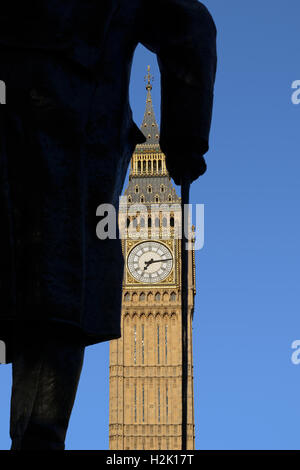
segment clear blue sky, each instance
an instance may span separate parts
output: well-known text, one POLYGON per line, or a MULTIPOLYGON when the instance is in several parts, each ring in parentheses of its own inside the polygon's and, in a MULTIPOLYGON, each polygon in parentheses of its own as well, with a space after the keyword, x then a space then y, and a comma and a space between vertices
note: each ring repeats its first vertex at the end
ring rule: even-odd
MULTIPOLYGON (((300 449, 299 423, 300 419, 300 367, 291 363, 291 343, 300 337, 300 229, 299 212, 300 190, 299 184, 300 166, 300 107, 291 103, 291 83, 300 78, 299 0, 250 0, 205 0, 218 27, 218 49, 219 59, 211 140, 211 149, 207 155, 208 172, 192 186, 191 202, 205 204, 205 247, 196 253, 197 291, 193 333, 196 442, 196 449, 300 449)), ((66 441, 66 449, 108 449, 108 343, 86 349, 85 363, 66 441)), ((159 74, 155 57, 140 45, 136 52, 132 71, 131 102, 136 122, 140 126, 145 104, 144 76, 149 63, 155 76, 153 99, 159 121, 159 74)), ((11 366, 0 366, 0 449, 9 449, 9 407, 11 380, 11 366)))

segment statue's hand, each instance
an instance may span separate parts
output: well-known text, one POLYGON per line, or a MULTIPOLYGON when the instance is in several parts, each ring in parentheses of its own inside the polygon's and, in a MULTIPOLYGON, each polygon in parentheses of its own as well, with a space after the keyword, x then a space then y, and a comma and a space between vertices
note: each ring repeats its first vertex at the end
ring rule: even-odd
POLYGON ((206 164, 205 160, 202 155, 193 153, 189 156, 181 155, 180 158, 172 158, 172 156, 166 156, 166 163, 167 169, 170 175, 173 179, 176 185, 180 185, 183 177, 191 182, 191 183, 196 180, 200 176, 204 174, 206 170, 206 164))

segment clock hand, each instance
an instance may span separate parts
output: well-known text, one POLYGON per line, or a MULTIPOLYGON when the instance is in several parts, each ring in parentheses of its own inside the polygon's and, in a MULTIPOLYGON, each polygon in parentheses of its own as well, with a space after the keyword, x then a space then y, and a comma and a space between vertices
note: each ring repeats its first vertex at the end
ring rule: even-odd
POLYGON ((148 266, 154 262, 153 257, 151 260, 147 261, 145 261, 145 265, 146 265, 144 268, 144 270, 147 270, 148 266))
POLYGON ((163 262, 168 261, 173 259, 171 258, 167 259, 163 259, 151 261, 151 263, 150 264, 159 262, 163 262))
POLYGON ((165 259, 155 260, 151 259, 150 261, 145 261, 146 267, 144 267, 144 271, 145 270, 150 266, 148 265, 159 262, 163 262, 168 261, 173 259, 171 258, 167 259, 165 259))

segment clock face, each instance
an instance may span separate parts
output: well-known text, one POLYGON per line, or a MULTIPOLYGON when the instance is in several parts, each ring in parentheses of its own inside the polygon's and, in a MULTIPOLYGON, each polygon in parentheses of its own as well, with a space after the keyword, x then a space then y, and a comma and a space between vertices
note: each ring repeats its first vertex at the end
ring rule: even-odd
POLYGON ((135 279, 143 283, 155 283, 163 281, 171 272, 173 265, 173 257, 171 251, 162 243, 150 241, 140 243, 131 250, 128 256, 127 265, 128 263, 128 270, 135 279))

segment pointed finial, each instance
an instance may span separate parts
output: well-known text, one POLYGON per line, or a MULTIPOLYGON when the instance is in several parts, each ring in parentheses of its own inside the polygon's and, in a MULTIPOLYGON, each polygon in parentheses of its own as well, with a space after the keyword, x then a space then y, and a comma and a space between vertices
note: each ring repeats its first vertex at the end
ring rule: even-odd
POLYGON ((154 80, 154 78, 150 73, 150 65, 148 65, 147 69, 148 73, 145 77, 146 85, 146 89, 148 90, 152 90, 152 87, 151 82, 155 81, 154 80))

